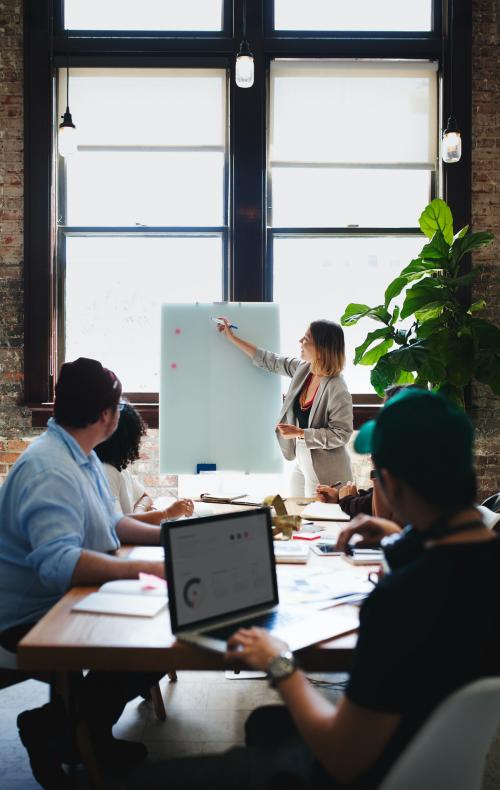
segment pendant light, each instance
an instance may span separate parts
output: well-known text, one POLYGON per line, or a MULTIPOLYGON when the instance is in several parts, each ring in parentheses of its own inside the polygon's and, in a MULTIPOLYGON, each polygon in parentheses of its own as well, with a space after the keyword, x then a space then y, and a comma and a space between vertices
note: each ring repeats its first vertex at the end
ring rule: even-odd
POLYGON ((67 95, 66 110, 62 116, 62 122, 59 126, 58 137, 58 146, 59 154, 65 158, 74 154, 77 152, 77 132, 69 108, 69 64, 67 61, 66 72, 66 91, 67 95))
POLYGON ((453 30, 454 26, 453 9, 453 0, 450 0, 451 6, 451 16, 449 33, 448 37, 449 45, 449 69, 450 73, 449 86, 449 102, 451 111, 446 126, 442 134, 442 157, 444 163, 451 164, 460 161, 462 145, 461 140, 461 135, 454 115, 452 110, 453 104, 453 30))
POLYGON ((242 32, 243 36, 240 46, 239 52, 236 58, 235 71, 235 77, 236 85, 241 88, 249 88, 253 86, 254 82, 254 59, 249 47, 248 41, 246 39, 246 0, 243 1, 243 25, 242 32))

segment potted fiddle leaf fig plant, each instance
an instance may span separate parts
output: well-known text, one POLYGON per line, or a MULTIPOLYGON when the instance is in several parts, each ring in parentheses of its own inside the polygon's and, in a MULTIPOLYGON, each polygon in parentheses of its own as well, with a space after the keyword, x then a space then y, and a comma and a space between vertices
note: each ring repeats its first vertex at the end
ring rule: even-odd
POLYGON ((479 315, 486 305, 484 300, 472 301, 467 290, 480 271, 479 266, 466 273, 462 272, 463 256, 491 243, 494 237, 490 232, 473 232, 466 226, 454 234, 452 213, 445 201, 436 198, 425 209, 419 219, 420 228, 429 240, 419 253, 386 288, 384 303, 373 307, 364 304, 350 303, 340 320, 343 326, 352 326, 363 318, 370 318, 379 324, 355 350, 355 364, 372 366, 371 383, 381 397, 385 388, 392 384, 414 383, 441 393, 463 407, 464 387, 475 379, 489 386, 495 394, 500 395, 500 328, 479 315), (402 303, 400 307, 395 301, 399 296, 402 303))

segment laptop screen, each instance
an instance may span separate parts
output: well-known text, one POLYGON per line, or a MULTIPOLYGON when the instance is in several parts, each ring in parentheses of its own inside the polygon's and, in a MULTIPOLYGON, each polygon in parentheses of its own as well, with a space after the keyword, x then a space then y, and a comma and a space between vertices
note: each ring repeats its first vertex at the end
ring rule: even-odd
POLYGON ((278 603, 277 586, 269 511, 268 508, 196 519, 170 524, 165 528, 167 573, 169 585, 169 604, 173 631, 224 617, 237 615, 244 611, 272 605, 278 603))

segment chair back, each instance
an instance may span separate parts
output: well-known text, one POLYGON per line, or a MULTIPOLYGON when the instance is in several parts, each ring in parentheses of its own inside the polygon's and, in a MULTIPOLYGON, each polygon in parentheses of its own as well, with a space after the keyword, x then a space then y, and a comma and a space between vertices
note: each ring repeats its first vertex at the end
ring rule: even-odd
POLYGON ((500 513, 500 492, 486 498, 481 504, 483 506, 496 513, 500 513))
POLYGON ((455 790, 481 790, 485 758, 500 722, 500 678, 492 677, 475 681, 451 695, 436 709, 393 766, 380 786, 378 790, 444 790, 448 788, 455 790))

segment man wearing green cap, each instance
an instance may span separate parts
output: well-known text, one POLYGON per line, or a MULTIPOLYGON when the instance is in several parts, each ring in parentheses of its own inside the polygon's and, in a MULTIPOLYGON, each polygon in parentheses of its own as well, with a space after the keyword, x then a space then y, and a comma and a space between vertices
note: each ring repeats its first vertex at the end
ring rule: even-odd
POLYGON ((500 667, 499 619, 500 611, 500 539, 484 526, 474 505, 476 486, 472 463, 472 428, 467 417, 439 396, 425 391, 407 390, 390 400, 376 420, 362 427, 354 445, 359 452, 371 453, 376 472, 391 508, 408 527, 392 545, 395 570, 385 575, 362 606, 358 641, 345 694, 336 707, 322 697, 309 683, 285 645, 260 629, 239 629, 228 642, 228 651, 236 650, 250 668, 267 671, 286 706, 257 709, 246 723, 247 747, 224 754, 158 764, 150 774, 142 774, 137 787, 201 788, 211 783, 222 790, 279 786, 310 788, 347 788, 362 790, 377 787, 398 756, 440 702, 458 688, 482 676, 498 674, 500 667))

